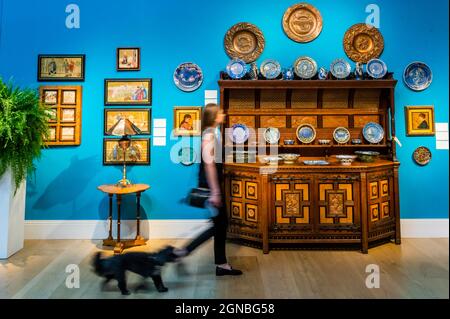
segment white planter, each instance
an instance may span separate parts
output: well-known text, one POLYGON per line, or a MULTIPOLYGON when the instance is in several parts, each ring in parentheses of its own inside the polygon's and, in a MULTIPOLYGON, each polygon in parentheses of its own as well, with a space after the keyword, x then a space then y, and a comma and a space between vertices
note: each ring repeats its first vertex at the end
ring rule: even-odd
POLYGON ((9 168, 0 178, 0 259, 6 259, 23 248, 24 242, 24 228, 25 206, 26 184, 25 180, 21 185, 14 196, 15 186, 12 176, 12 172, 9 168))

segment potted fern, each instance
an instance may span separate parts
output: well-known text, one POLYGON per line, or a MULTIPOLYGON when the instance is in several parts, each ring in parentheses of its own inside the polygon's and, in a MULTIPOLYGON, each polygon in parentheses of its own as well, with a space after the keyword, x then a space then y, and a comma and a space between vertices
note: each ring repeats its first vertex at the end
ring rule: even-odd
POLYGON ((0 259, 6 258, 23 248, 26 183, 27 174, 33 169, 33 161, 40 156, 44 140, 48 135, 48 124, 49 114, 47 109, 41 104, 38 92, 31 89, 21 89, 10 83, 4 83, 0 77, 0 259))

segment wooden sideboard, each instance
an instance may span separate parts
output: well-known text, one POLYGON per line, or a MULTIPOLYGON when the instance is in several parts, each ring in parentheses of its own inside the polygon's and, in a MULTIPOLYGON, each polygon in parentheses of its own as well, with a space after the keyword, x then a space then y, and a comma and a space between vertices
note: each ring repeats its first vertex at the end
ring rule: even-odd
POLYGON ((390 79, 374 80, 220 80, 220 104, 227 116, 222 128, 225 154, 230 154, 234 150, 256 150, 259 156, 275 150, 279 153, 300 153, 300 160, 294 164, 282 164, 275 167, 261 163, 258 155, 254 163, 237 163, 228 156, 224 165, 225 183, 225 200, 230 222, 228 233, 229 237, 260 245, 266 254, 271 247, 290 247, 302 244, 323 245, 358 244, 363 253, 368 253, 369 244, 390 238, 400 245, 400 228, 398 175, 399 163, 396 158, 396 150, 393 141, 395 134, 394 88, 397 82, 389 75, 390 79), (374 150, 381 154, 374 163, 353 162, 350 166, 343 166, 333 155, 342 154, 352 154, 357 150, 374 150), (239 122, 252 128, 248 142, 237 147, 227 136, 226 130, 239 122), (367 122, 377 122, 386 130, 383 140, 377 144, 370 144, 362 137, 362 129, 367 122), (341 126, 348 127, 352 138, 359 138, 364 142, 360 145, 334 143, 332 134, 335 128, 341 126), (296 137, 296 126, 305 123, 314 125, 317 135, 312 144, 301 144, 296 137), (279 145, 266 145, 258 128, 277 127, 281 134, 279 145), (326 166, 306 166, 301 161, 306 159, 325 159, 331 163, 326 166), (296 139, 296 145, 283 145, 283 139, 296 139), (317 139, 330 139, 332 145, 319 145, 317 139))

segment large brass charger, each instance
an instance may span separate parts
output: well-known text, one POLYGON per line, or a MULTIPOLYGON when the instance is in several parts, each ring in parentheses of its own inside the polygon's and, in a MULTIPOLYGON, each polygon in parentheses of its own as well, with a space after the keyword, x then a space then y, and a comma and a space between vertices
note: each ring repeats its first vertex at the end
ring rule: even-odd
POLYGON ((251 23, 242 22, 234 25, 229 29, 225 35, 224 42, 226 53, 232 58, 238 58, 248 63, 255 61, 260 56, 264 49, 265 41, 263 34, 260 29, 251 23))
POLYGON ((298 3, 288 8, 284 14, 282 22, 283 24, 283 28, 288 37, 294 41, 303 43, 312 41, 320 34, 323 24, 320 12, 312 5, 305 3, 298 3))
POLYGON ((343 43, 345 52, 350 59, 356 62, 366 63, 373 58, 378 58, 381 54, 384 48, 384 40, 382 35, 376 27, 362 23, 351 26, 345 33, 343 43))

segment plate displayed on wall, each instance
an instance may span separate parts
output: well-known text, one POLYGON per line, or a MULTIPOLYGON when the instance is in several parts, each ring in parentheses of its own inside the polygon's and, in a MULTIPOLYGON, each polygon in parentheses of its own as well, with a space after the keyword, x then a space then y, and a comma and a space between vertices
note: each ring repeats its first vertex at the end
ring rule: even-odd
POLYGON ((300 57, 295 61, 294 66, 294 71, 298 77, 302 78, 303 79, 309 79, 313 77, 317 74, 317 65, 316 61, 309 57, 303 56, 304 57, 300 57))
POLYGON ((281 71, 281 67, 279 63, 278 62, 274 60, 269 59, 264 61, 263 61, 260 66, 260 71, 263 76, 267 79, 274 79, 278 77, 280 75, 281 71))
POLYGON ((343 59, 334 59, 330 66, 330 71, 334 77, 338 78, 339 79, 344 79, 349 76, 351 71, 351 67, 349 63, 345 60, 343 59))
POLYGON ((243 124, 235 124, 232 126, 231 135, 231 139, 234 143, 238 144, 242 144, 246 142, 248 140, 249 136, 249 130, 247 126, 243 124))
POLYGON ((345 33, 343 41, 344 50, 349 58, 353 61, 365 63, 374 58, 378 58, 381 54, 384 48, 384 41, 383 37, 377 28, 374 27, 365 23, 361 23, 351 26, 345 33))
POLYGON ((308 144, 315 140, 316 134, 315 128, 312 125, 308 124, 302 124, 297 127, 296 134, 300 142, 307 144, 308 144))
POLYGON ((383 61, 379 59, 371 59, 367 64, 367 65, 366 69, 368 74, 373 78, 378 79, 382 78, 386 75, 387 71, 387 67, 384 61, 383 61))
POLYGON ((245 76, 245 75, 248 71, 248 67, 244 61, 236 58, 231 60, 226 67, 227 73, 232 79, 239 79, 245 76))
POLYGON ((335 141, 339 144, 343 144, 347 143, 350 139, 350 133, 348 129, 344 127, 338 127, 334 130, 333 135, 333 137, 335 141))
POLYGON ((249 23, 244 22, 233 25, 226 33, 224 39, 224 47, 229 57, 241 59, 247 63, 253 62, 260 56, 264 49, 265 41, 263 34, 258 27, 249 23))
POLYGON ((173 76, 174 82, 177 87, 183 91, 190 92, 198 89, 201 85, 203 81, 203 74, 201 68, 197 64, 188 62, 180 64, 176 69, 173 76))
POLYGON ((420 146, 414 151, 413 156, 414 161, 418 164, 422 166, 423 166, 429 163, 431 159, 431 152, 428 148, 424 146, 420 146))
POLYGON ((384 137, 384 130, 380 124, 373 122, 368 122, 364 127, 362 132, 364 137, 369 143, 376 144, 382 141, 384 137))
POLYGON ((265 129, 264 134, 264 139, 267 143, 272 144, 277 144, 280 139, 280 132, 278 128, 270 127, 269 127, 265 129))
POLYGON ((432 80, 432 72, 430 68, 425 63, 421 62, 411 62, 405 69, 403 75, 403 79, 406 85, 411 89, 415 91, 420 91, 424 90, 431 84, 432 80))
POLYGON ((290 6, 284 13, 282 22, 284 31, 289 38, 297 42, 309 42, 315 39, 321 32, 323 24, 322 18, 320 12, 312 5, 305 3, 301 3, 290 6))
POLYGON ((180 158, 180 163, 186 166, 193 165, 191 164, 195 163, 197 155, 192 147, 183 147, 179 150, 178 154, 179 160, 180 158))

